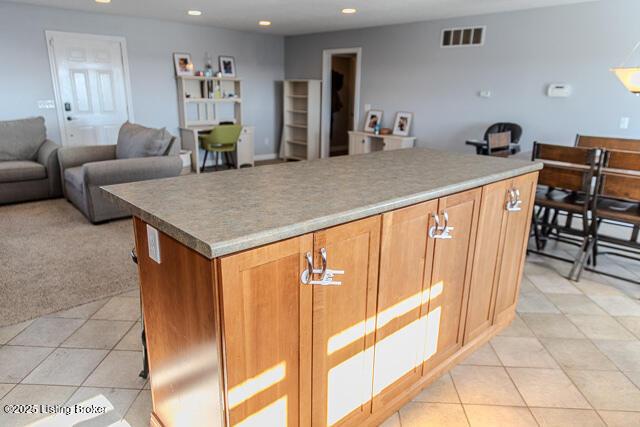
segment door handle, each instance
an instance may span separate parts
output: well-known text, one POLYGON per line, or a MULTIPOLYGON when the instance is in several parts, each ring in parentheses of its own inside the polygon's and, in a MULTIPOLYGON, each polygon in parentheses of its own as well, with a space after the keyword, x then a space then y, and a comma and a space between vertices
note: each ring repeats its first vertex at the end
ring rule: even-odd
POLYGON ((75 119, 74 118, 70 116, 68 116, 66 117, 67 121, 71 121, 75 119))

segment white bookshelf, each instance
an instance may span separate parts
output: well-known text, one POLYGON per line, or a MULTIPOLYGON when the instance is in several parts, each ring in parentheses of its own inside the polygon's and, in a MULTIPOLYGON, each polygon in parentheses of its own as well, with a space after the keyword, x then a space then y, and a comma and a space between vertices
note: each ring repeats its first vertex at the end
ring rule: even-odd
POLYGON ((196 126, 214 126, 222 122, 230 121, 238 124, 242 124, 242 91, 240 79, 193 76, 178 76, 178 91, 180 127, 185 128, 196 126), (218 95, 214 94, 219 87, 218 95))
POLYGON ((285 80, 283 86, 283 110, 282 155, 283 159, 305 160, 318 159, 320 152, 320 112, 321 80, 285 80))
POLYGON ((254 166, 254 128, 243 124, 242 99, 242 83, 240 79, 234 78, 194 76, 177 76, 177 82, 181 145, 183 149, 191 151, 192 172, 199 173, 203 151, 199 148, 199 133, 208 132, 216 126, 223 122, 230 122, 244 126, 239 139, 236 150, 236 167, 249 166, 254 166), (219 89, 219 94, 214 93, 219 89), (213 94, 209 90, 213 88, 213 94))

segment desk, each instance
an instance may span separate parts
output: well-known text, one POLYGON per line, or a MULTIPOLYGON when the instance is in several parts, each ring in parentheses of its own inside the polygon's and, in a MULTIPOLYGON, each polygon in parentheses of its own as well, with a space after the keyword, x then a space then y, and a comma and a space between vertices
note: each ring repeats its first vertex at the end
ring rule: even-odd
POLYGON ((349 131, 349 155, 369 153, 375 151, 385 151, 409 148, 413 148, 415 143, 415 137, 406 137, 394 135, 377 135, 369 132, 353 131, 349 131))
MULTIPOLYGON (((185 128, 180 128, 181 148, 192 152, 191 156, 192 162, 192 171, 196 173, 200 173, 201 162, 200 153, 201 150, 198 138, 199 134, 208 132, 216 126, 211 125, 193 126, 185 128)), ((236 169, 245 166, 254 166, 254 127, 244 126, 242 130, 236 146, 236 169)))
MULTIPOLYGON (((481 155, 486 155, 488 149, 487 145, 488 145, 487 141, 477 140, 468 140, 464 143, 467 145, 474 146, 476 149, 476 154, 481 155)), ((516 154, 520 152, 521 148, 519 144, 511 143, 509 146, 510 154, 512 155, 516 154)))

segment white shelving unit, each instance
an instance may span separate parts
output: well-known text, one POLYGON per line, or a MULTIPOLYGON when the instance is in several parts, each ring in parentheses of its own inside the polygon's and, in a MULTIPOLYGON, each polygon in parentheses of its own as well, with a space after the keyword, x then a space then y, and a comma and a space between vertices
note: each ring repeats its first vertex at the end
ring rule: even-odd
MULTIPOLYGON (((198 138, 200 133, 207 132, 224 121, 243 125, 242 104, 242 85, 240 79, 196 76, 177 76, 180 131, 182 148, 191 151, 192 167, 193 172, 199 173, 201 154, 198 138)), ((254 127, 244 126, 238 142, 236 154, 236 167, 254 165, 254 127)))
POLYGON ((232 121, 236 123, 242 123, 242 99, 241 80, 233 78, 224 78, 193 76, 178 76, 178 96, 180 104, 179 118, 181 127, 188 128, 194 126, 213 126, 225 121, 232 121))
POLYGON ((320 136, 321 80, 285 80, 283 86, 283 94, 284 98, 282 144, 281 156, 285 159, 304 160, 318 159, 320 154, 320 136))

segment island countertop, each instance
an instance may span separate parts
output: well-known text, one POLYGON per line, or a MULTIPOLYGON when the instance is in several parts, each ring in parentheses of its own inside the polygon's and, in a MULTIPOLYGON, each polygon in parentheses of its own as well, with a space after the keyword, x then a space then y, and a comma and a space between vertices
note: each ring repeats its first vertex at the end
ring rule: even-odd
POLYGON ((301 162, 277 164, 251 168, 107 186, 103 188, 112 199, 128 208, 132 214, 210 259, 396 209, 539 170, 543 164, 526 161, 464 154, 421 148, 416 148, 301 162))

